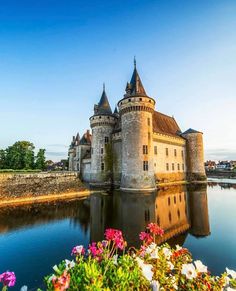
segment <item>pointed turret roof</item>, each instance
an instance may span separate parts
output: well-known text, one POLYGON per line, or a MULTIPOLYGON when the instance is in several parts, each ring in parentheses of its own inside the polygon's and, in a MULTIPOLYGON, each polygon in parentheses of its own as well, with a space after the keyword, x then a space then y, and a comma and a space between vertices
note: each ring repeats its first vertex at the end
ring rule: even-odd
POLYGON ((103 90, 102 95, 98 104, 96 107, 96 110, 95 114, 112 114, 112 111, 109 103, 108 98, 105 91, 105 84, 103 84, 103 90))
POLYGON ((126 90, 127 95, 139 96, 147 96, 146 92, 144 88, 137 70, 136 65, 136 61, 134 58, 134 69, 130 83, 127 83, 126 90))
POLYGON ((114 114, 118 114, 118 110, 116 105, 115 107, 114 114))

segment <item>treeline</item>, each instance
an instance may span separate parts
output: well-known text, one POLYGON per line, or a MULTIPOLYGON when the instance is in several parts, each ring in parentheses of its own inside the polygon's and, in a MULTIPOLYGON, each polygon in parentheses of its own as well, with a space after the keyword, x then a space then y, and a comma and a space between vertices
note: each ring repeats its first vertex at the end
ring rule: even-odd
POLYGON ((34 144, 28 141, 19 141, 10 146, 5 149, 1 149, 0 152, 0 169, 24 170, 32 170, 36 169, 43 170, 47 167, 46 166, 45 149, 39 149, 39 150, 36 155, 34 151, 36 149, 35 148, 34 144))

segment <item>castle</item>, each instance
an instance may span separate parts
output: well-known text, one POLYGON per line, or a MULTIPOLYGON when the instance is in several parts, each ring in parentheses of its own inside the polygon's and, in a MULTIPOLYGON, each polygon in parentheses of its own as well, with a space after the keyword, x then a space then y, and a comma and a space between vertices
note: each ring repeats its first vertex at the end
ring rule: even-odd
POLYGON ((124 190, 154 190, 159 183, 163 182, 188 181, 204 180, 206 178, 205 174, 203 150, 203 142, 202 133, 191 128, 184 132, 181 131, 174 117, 168 116, 155 110, 155 100, 147 95, 137 70, 135 60, 133 74, 131 80, 126 86, 124 97, 118 101, 118 107, 112 112, 104 86, 101 98, 98 104, 94 106, 94 113, 90 118, 90 124, 92 131, 92 136, 88 130, 80 139, 79 133, 73 139, 69 149, 69 170, 74 171, 78 171, 83 180, 92 184, 102 185, 111 183, 119 186, 124 190))

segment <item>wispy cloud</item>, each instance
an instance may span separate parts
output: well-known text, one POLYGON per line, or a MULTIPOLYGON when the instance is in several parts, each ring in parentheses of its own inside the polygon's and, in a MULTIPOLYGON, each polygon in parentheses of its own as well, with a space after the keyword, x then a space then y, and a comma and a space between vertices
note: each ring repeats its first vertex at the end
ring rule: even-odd
POLYGON ((206 149, 205 152, 205 159, 210 160, 236 160, 236 149, 228 149, 223 148, 219 149, 206 149))

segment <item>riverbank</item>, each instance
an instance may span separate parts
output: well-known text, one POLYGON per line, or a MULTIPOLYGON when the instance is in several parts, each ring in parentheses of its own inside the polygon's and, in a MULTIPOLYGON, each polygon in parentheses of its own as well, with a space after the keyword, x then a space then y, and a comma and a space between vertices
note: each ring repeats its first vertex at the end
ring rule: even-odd
POLYGON ((55 200, 59 200, 77 197, 84 197, 90 195, 90 190, 83 184, 79 178, 77 173, 73 172, 44 172, 40 173, 0 173, 0 206, 5 206, 11 204, 33 203, 36 202, 45 202, 55 200))
POLYGON ((218 179, 224 178, 231 179, 231 178, 235 179, 236 177, 236 172, 232 171, 222 171, 216 170, 218 171, 214 170, 216 171, 206 171, 206 174, 208 178, 220 178, 218 179))

